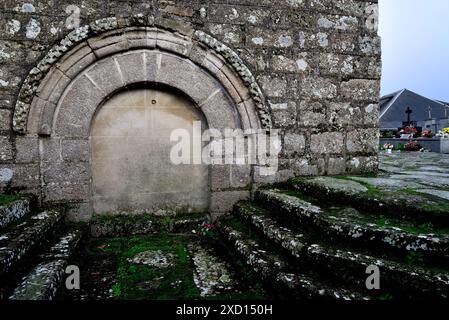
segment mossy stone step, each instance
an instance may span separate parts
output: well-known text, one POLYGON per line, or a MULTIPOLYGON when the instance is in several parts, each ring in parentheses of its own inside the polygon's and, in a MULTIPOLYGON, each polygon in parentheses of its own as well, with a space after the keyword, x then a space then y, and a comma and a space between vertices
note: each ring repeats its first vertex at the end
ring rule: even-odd
POLYGON ((162 216, 146 213, 144 214, 127 214, 109 215, 103 214, 94 216, 90 224, 90 232, 91 236, 96 238, 105 237, 113 237, 150 234, 165 232, 180 233, 185 232, 189 232, 200 224, 209 221, 209 214, 203 213, 179 214, 175 216, 162 216))
POLYGON ((236 229, 229 221, 223 220, 218 222, 219 230, 228 243, 230 243, 236 251, 255 272, 265 281, 290 298, 301 299, 349 300, 365 300, 370 298, 343 288, 331 287, 318 279, 298 271, 293 271, 289 269, 289 262, 259 241, 256 240, 252 235, 236 229))
POLYGON ((255 195, 255 199, 265 207, 269 208, 272 213, 281 217, 286 217, 289 221, 293 221, 300 226, 308 225, 325 235, 332 240, 344 240, 356 244, 360 247, 377 248, 375 249, 384 248, 388 250, 399 251, 405 254, 409 252, 419 252, 431 257, 435 260, 441 259, 444 261, 449 261, 449 236, 432 233, 421 233, 402 229, 400 224, 397 226, 379 226, 374 221, 370 221, 371 216, 362 215, 360 212, 350 207, 342 209, 334 210, 323 209, 297 197, 286 194, 276 190, 258 190, 255 195))
POLYGON ((22 218, 30 212, 30 199, 19 199, 11 196, 6 198, 3 195, 0 202, 0 230, 5 228, 12 223, 22 218), (9 198, 9 201, 5 200, 9 198))
POLYGON ((51 236, 57 223, 62 220, 63 215, 62 211, 50 210, 31 216, 23 222, 17 225, 12 229, 0 236, 0 277, 5 277, 6 275, 14 270, 14 266, 23 258, 28 255, 37 247, 48 238, 51 236))
POLYGON ((325 203, 337 203, 346 205, 350 205, 357 209, 379 215, 387 215, 396 218, 409 220, 421 224, 432 223, 435 227, 442 228, 449 228, 449 202, 442 198, 405 189, 394 191, 389 191, 381 190, 373 186, 365 184, 344 177, 340 178, 328 177, 319 177, 315 178, 298 178, 292 179, 282 186, 300 192, 305 195, 314 197, 325 203))
POLYGON ((52 300, 54 299, 61 284, 65 273, 65 269, 68 264, 70 258, 82 237, 82 229, 74 228, 61 235, 50 249, 40 255, 41 262, 26 276, 25 276, 9 298, 11 300, 52 300))
POLYGON ((375 265, 381 270, 383 289, 400 297, 409 297, 426 296, 438 298, 447 298, 449 291, 449 273, 434 273, 418 268, 413 268, 394 262, 375 257, 346 250, 335 249, 331 243, 319 244, 310 239, 306 234, 297 233, 281 225, 270 217, 264 210, 248 203, 240 203, 235 206, 234 214, 243 219, 262 234, 278 245, 279 245, 293 256, 301 261, 301 266, 307 265, 316 270, 349 282, 356 288, 365 289, 365 271, 368 266, 375 265))

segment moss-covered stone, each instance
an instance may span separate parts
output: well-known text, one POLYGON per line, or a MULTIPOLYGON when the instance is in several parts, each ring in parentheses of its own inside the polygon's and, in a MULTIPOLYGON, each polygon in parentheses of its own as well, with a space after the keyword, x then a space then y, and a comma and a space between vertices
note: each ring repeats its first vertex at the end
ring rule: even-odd
POLYGON ((127 300, 164 300, 207 299, 259 299, 267 297, 263 289, 254 284, 247 284, 232 280, 234 276, 233 270, 205 243, 195 236, 161 232, 157 234, 127 237, 103 238, 92 239, 87 245, 91 256, 85 258, 89 260, 80 262, 84 267, 86 275, 85 282, 86 289, 81 297, 65 297, 79 299, 90 299, 100 297, 108 299, 127 300), (109 261, 116 261, 106 270, 97 268, 104 268, 104 264, 100 265, 90 264, 104 254, 109 261), (88 274, 95 274, 99 273, 107 275, 110 279, 105 282, 111 284, 96 290, 101 283, 98 278, 90 278, 88 274), (221 287, 219 281, 223 283, 221 287))
POLYGON ((21 199, 16 196, 4 196, 0 195, 0 229, 4 228, 16 221, 20 219, 30 212, 30 201, 27 199, 21 199))
MULTIPOLYGON (((448 202, 443 199, 430 195, 411 192, 405 189, 392 191, 382 191, 373 186, 366 187, 366 182, 364 188, 367 190, 355 192, 353 189, 349 190, 340 187, 340 184, 330 184, 325 180, 319 180, 302 178, 289 180, 288 186, 302 193, 316 198, 325 203, 332 204, 338 203, 353 206, 361 211, 365 211, 380 215, 387 215, 395 218, 408 220, 421 224, 431 222, 438 228, 445 228, 449 227, 449 207, 448 202)), ((343 185, 347 182, 351 184, 357 183, 361 186, 363 184, 347 179, 339 179, 343 185)))
POLYGON ((162 232, 189 232, 199 224, 208 221, 209 216, 203 213, 178 214, 175 216, 159 216, 147 213, 148 214, 124 215, 96 215, 91 222, 90 227, 91 235, 94 237, 114 237, 134 235, 150 234, 162 232))
POLYGON ((315 278, 296 270, 290 268, 290 263, 260 241, 254 240, 258 238, 247 229, 234 220, 220 221, 220 230, 227 241, 233 245, 235 250, 243 257, 247 264, 253 268, 260 276, 263 280, 269 283, 279 291, 290 298, 301 299, 301 298, 326 299, 359 300, 368 298, 353 291, 349 291, 345 289, 331 286, 315 278), (233 226, 237 226, 238 230, 234 229, 233 226))
POLYGON ((383 288, 389 292, 394 292, 399 295, 411 297, 419 295, 423 296, 445 298, 449 287, 449 272, 436 273, 425 270, 417 265, 402 264, 397 262, 386 260, 377 256, 372 256, 354 251, 349 247, 338 249, 335 244, 326 242, 321 239, 317 242, 307 234, 292 231, 269 217, 263 210, 243 202, 235 207, 235 214, 247 221, 252 227, 281 247, 292 256, 300 260, 302 268, 308 266, 313 270, 320 270, 323 274, 334 275, 339 279, 344 279, 360 290, 364 285, 364 278, 359 275, 360 270, 364 270, 371 265, 376 265, 382 270, 383 288))
POLYGON ((63 215, 60 211, 45 211, 30 217, 22 223, 1 236, 0 245, 0 276, 4 277, 8 273, 12 271, 14 267, 22 258, 28 254, 48 237, 53 231, 56 224, 62 219, 63 215))

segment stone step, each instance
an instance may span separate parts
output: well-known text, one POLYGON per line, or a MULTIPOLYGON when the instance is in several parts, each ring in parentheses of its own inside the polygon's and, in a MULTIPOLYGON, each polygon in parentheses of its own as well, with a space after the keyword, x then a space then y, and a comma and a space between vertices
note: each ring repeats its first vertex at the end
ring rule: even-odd
POLYGON ((0 205, 0 230, 4 229, 10 225, 10 224, 15 222, 22 218, 30 212, 30 199, 18 199, 14 200, 15 198, 14 196, 11 201, 12 202, 6 201, 0 205))
POLYGON ((96 238, 151 234, 163 231, 177 233, 189 232, 200 224, 208 221, 209 217, 208 214, 195 213, 193 214, 185 214, 174 216, 160 216, 152 214, 128 215, 124 214, 118 215, 99 215, 94 217, 90 224, 90 232, 91 236, 96 238))
POLYGON ((444 199, 430 195, 409 192, 405 189, 394 191, 383 191, 373 186, 363 184, 354 180, 340 179, 332 177, 318 177, 314 178, 301 178, 293 179, 282 186, 298 191, 305 195, 313 197, 325 203, 349 205, 363 212, 370 212, 377 215, 387 215, 399 219, 403 219, 416 222, 418 224, 425 224, 432 223, 435 227, 442 228, 449 228, 449 202, 444 199))
POLYGON ((314 269, 329 275, 333 275, 340 279, 344 279, 356 288, 362 291, 365 287, 366 276, 365 272, 368 266, 374 265, 379 267, 381 274, 384 292, 392 293, 396 296, 409 298, 426 296, 436 298, 447 298, 449 293, 449 272, 437 273, 418 268, 411 268, 400 263, 368 255, 355 252, 351 249, 342 250, 334 248, 333 244, 317 242, 307 233, 299 233, 280 225, 276 220, 272 219, 266 211, 248 203, 240 203, 235 206, 234 214, 249 223, 251 227, 257 230, 276 244, 280 246, 295 258, 314 269))
POLYGON ((274 190, 258 190, 255 195, 255 199, 266 208, 269 208, 271 213, 301 226, 308 225, 321 234, 326 236, 332 240, 344 240, 355 244, 363 248, 371 248, 391 250, 405 254, 412 252, 418 252, 430 257, 435 261, 449 261, 449 235, 426 233, 411 232, 402 228, 407 228, 403 222, 398 221, 394 227, 377 225, 373 216, 365 215, 350 207, 330 211, 319 207, 297 197, 274 190))
POLYGON ((63 218, 63 213, 55 210, 48 210, 31 216, 5 233, 0 235, 0 277, 4 277, 13 272, 18 262, 30 255, 34 249, 35 249, 51 236, 53 235, 55 227, 63 218))
POLYGON ((11 300, 52 300, 54 299, 61 284, 70 258, 82 237, 82 230, 76 228, 66 232, 62 236, 58 237, 56 242, 50 249, 39 256, 41 261, 29 274, 25 276, 9 298, 11 300))
POLYGON ((361 294, 339 287, 334 287, 317 278, 317 275, 306 274, 290 268, 290 263, 281 256, 258 240, 250 233, 236 229, 232 224, 225 220, 220 220, 218 223, 218 230, 225 239, 244 260, 264 281, 289 298, 302 299, 348 300, 366 300, 370 298, 361 294))

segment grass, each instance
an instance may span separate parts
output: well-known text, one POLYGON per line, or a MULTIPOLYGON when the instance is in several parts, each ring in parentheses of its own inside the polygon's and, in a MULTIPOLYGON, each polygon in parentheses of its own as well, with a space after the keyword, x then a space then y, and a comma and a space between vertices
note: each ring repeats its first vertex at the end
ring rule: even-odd
POLYGON ((374 223, 379 226, 384 227, 398 227, 404 231, 409 232, 415 234, 442 234, 447 233, 448 230, 438 229, 435 228, 432 222, 424 223, 419 225, 412 223, 407 223, 404 221, 400 221, 382 215, 374 219, 374 223))
POLYGON ((205 299, 209 300, 220 299, 234 300, 243 299, 260 299, 265 298, 264 292, 260 285, 253 285, 249 288, 207 297, 201 297, 200 293, 193 280, 193 266, 186 248, 187 242, 192 241, 190 236, 166 233, 161 233, 156 235, 136 236, 129 238, 123 237, 97 240, 92 246, 100 253, 115 253, 118 257, 118 263, 115 281, 111 288, 115 299, 124 300, 178 300, 205 299), (173 265, 167 268, 158 268, 150 266, 132 263, 129 260, 139 253, 151 250, 173 254, 173 265))
POLYGON ((418 205, 419 207, 429 211, 435 211, 449 214, 449 201, 443 199, 436 196, 424 193, 422 193, 416 190, 408 188, 405 188, 407 189, 403 189, 399 191, 405 193, 412 195, 423 197, 423 198, 428 201, 424 201, 418 205))
POLYGON ((21 198, 20 196, 16 195, 0 195, 0 205, 7 205, 17 200, 20 200, 21 198))
POLYGON ((137 300, 148 299, 153 300, 192 299, 199 296, 199 292, 194 283, 192 272, 183 237, 165 233, 152 236, 136 236, 122 242, 122 246, 118 246, 114 239, 107 250, 119 251, 120 258, 117 273, 116 282, 112 288, 116 299, 133 300, 137 300), (128 259, 132 258, 137 254, 149 250, 158 250, 164 253, 171 253, 174 257, 174 261, 173 266, 166 268, 157 268, 149 266, 133 264, 128 259))

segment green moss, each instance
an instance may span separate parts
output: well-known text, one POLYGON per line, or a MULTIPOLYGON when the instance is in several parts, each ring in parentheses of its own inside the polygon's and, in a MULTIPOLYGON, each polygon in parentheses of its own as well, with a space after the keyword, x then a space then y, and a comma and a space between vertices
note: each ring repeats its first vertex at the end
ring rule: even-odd
POLYGON ((222 224, 231 228, 237 231, 244 233, 248 233, 250 230, 246 224, 239 219, 235 218, 229 218, 231 219, 226 219, 226 220, 222 222, 222 224))
MULTIPOLYGON (((337 179, 350 181, 359 183, 368 189, 363 195, 374 196, 374 195, 378 195, 382 192, 379 189, 372 185, 364 181, 361 181, 357 179, 354 179, 354 177, 348 176, 336 176, 335 178, 337 179)), ((365 177, 376 177, 374 176, 362 176, 365 177)))
POLYGON ((382 295, 378 298, 381 301, 389 301, 393 300, 393 296, 391 294, 387 293, 386 293, 382 295))
POLYGON ((298 198, 305 201, 309 202, 313 204, 320 204, 320 202, 322 206, 322 202, 318 201, 316 198, 309 196, 305 195, 302 193, 298 191, 294 190, 284 189, 285 190, 280 190, 279 192, 286 195, 298 198))
POLYGON ((126 223, 135 222, 150 220, 166 224, 179 220, 189 219, 193 220, 205 217, 206 213, 180 213, 173 216, 157 216, 153 214, 149 213, 135 214, 111 214, 106 213, 102 214, 94 214, 92 220, 94 222, 114 222, 118 223, 123 222, 128 222, 126 223))
MULTIPOLYGON (((112 288, 116 297, 120 299, 130 300, 153 299, 157 300, 186 299, 191 299, 199 297, 199 292, 193 281, 193 276, 188 255, 185 246, 185 237, 163 233, 158 235, 148 236, 132 237, 125 242, 125 246, 121 246, 119 266, 117 272, 116 282, 112 288), (157 268, 149 266, 132 264, 129 260, 139 253, 151 250, 156 251, 158 250, 164 253, 170 253, 175 256, 173 266, 166 268, 157 268)), ((123 243, 123 239, 116 239, 109 243, 109 250, 117 250, 120 246, 116 243, 123 243)))
POLYGON ((413 205, 415 205, 427 211, 433 211, 438 212, 445 213, 449 215, 449 201, 443 199, 436 196, 424 193, 422 193, 414 189, 408 188, 400 190, 400 192, 401 192, 412 195, 419 196, 427 200, 413 205))
POLYGON ((89 250, 93 252, 104 253, 120 253, 123 249, 125 245, 126 239, 127 238, 114 238, 110 239, 96 239, 93 241, 89 243, 89 250))
POLYGON ((387 218, 386 220, 385 216, 382 215, 380 216, 379 217, 375 219, 375 224, 379 225, 380 226, 386 226, 387 224, 387 218))
POLYGON ((21 196, 15 195, 0 195, 0 205, 7 205, 13 202, 21 199, 21 196))
MULTIPOLYGON (((180 300, 203 299, 193 280, 193 266, 186 248, 187 243, 193 238, 187 236, 167 233, 162 233, 155 235, 125 237, 102 239, 97 239, 91 242, 90 251, 101 253, 116 254, 118 258, 118 264, 114 283, 111 288, 115 299, 126 300, 180 300), (130 261, 136 254, 151 250, 174 255, 173 265, 167 268, 157 268, 145 265, 134 264, 130 261)), ((267 299, 266 294, 260 284, 256 285, 251 284, 251 287, 246 287, 242 290, 208 297, 205 299, 212 300, 225 299, 229 300, 250 299, 267 299)))
POLYGON ((423 253, 419 252, 409 252, 406 257, 406 262, 409 266, 414 267, 420 267, 424 266, 424 264, 425 258, 423 253))

